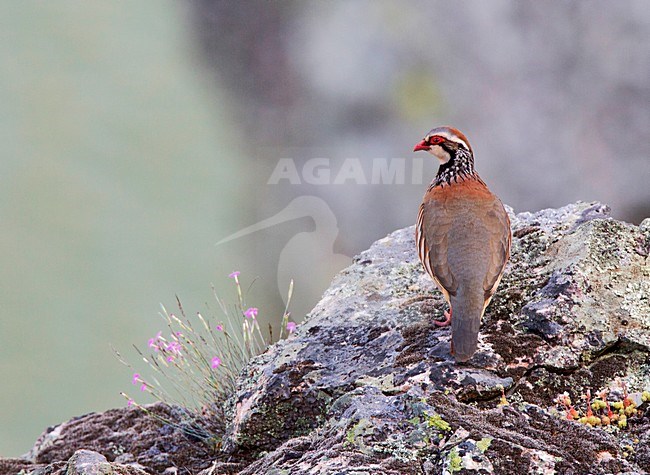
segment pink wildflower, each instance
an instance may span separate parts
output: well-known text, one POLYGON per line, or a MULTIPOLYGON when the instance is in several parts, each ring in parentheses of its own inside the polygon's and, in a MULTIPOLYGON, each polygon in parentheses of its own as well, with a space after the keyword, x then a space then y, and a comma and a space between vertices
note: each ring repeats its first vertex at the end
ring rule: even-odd
POLYGON ((128 399, 127 406, 128 407, 130 407, 135 404, 135 401, 132 399, 128 399))
POLYGON ((287 330, 289 334, 292 334, 296 329, 297 324, 294 322, 287 322, 286 327, 287 330))
POLYGON ((258 308, 250 307, 252 308, 248 308, 244 313, 244 315, 248 318, 255 319, 258 313, 258 308))
POLYGON ((222 361, 221 360, 218 356, 216 356, 211 359, 211 367, 214 369, 218 368, 221 364, 222 361))
POLYGON ((182 348, 180 343, 176 341, 172 341, 168 343, 167 343, 164 349, 176 355, 180 355, 181 353, 181 348, 182 348))
POLYGON ((148 388, 147 387, 145 383, 141 383, 143 384, 140 387, 140 391, 144 391, 148 388))
POLYGON ((229 278, 231 278, 238 279, 236 278, 240 275, 240 271, 233 271, 233 272, 229 274, 229 278))
POLYGON ((182 347, 180 343, 176 341, 171 341, 165 345, 164 350, 171 353, 166 358, 166 362, 173 362, 176 356, 182 356, 181 351, 182 347))
POLYGON ((134 373, 132 377, 132 384, 137 384, 140 380, 140 374, 138 373, 134 373))
POLYGON ((217 325, 216 326, 216 330, 220 332, 223 332, 224 328, 223 325, 219 324, 217 325))
POLYGON ((159 331, 154 337, 149 339, 148 341, 148 345, 149 347, 154 349, 154 351, 159 351, 159 346, 157 342, 157 341, 161 339, 161 331, 159 331))

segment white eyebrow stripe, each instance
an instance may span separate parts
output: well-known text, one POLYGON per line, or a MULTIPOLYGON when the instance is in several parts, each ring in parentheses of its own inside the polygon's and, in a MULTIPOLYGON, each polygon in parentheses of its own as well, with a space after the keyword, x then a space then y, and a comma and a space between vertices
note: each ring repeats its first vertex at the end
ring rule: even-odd
POLYGON ((448 132, 442 131, 437 133, 427 136, 425 140, 429 141, 431 137, 436 135, 441 136, 448 140, 449 141, 454 142, 460 145, 465 148, 465 150, 469 151, 470 149, 467 143, 462 140, 455 135, 449 134, 448 132))

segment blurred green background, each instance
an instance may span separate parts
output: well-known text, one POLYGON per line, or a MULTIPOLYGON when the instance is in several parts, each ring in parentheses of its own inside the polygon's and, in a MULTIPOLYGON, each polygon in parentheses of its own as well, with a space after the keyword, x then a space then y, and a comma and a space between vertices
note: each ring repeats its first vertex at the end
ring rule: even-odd
POLYGON ((226 280, 232 264, 214 248, 217 237, 230 231, 236 213, 245 213, 246 204, 235 205, 240 190, 241 165, 230 158, 237 153, 226 109, 209 106, 218 100, 218 89, 208 86, 185 29, 184 13, 175 2, 135 2, 126 7, 114 2, 9 2, 0 3, 0 85, 0 136, 3 147, 0 165, 0 203, 2 267, 0 271, 0 386, 0 454, 15 455, 26 452, 42 430, 71 416, 125 404, 118 391, 129 390, 130 372, 113 358, 109 342, 131 357, 130 341, 146 347, 146 339, 161 327, 158 302, 172 306, 177 292, 191 309, 210 297, 210 282, 226 280))
POLYGON ((211 282, 226 297, 234 295, 228 273, 240 269, 245 285, 257 278, 249 302, 259 308, 262 321, 276 321, 283 306, 280 292, 289 276, 296 280, 292 318, 299 322, 347 259, 394 229, 412 224, 426 184, 435 172, 435 163, 425 163, 423 183, 408 179, 404 184, 347 182, 343 184, 267 183, 280 158, 292 158, 298 170, 311 158, 328 157, 333 177, 346 158, 358 159, 369 182, 374 159, 412 158, 412 146, 433 126, 450 123, 465 131, 476 153, 477 168, 491 188, 518 211, 596 199, 609 203, 616 218, 637 222, 650 214, 649 161, 650 99, 650 10, 643 0, 553 3, 505 0, 274 2, 173 1, 96 2, 9 0, 0 6, 0 456, 25 454, 44 428, 80 414, 125 404, 118 392, 131 389, 130 372, 113 358, 110 343, 134 361, 131 343, 142 345, 160 329, 159 302, 172 308, 177 293, 190 313, 204 310, 211 297, 211 282), (218 246, 220 239, 279 213, 277 225, 218 246))

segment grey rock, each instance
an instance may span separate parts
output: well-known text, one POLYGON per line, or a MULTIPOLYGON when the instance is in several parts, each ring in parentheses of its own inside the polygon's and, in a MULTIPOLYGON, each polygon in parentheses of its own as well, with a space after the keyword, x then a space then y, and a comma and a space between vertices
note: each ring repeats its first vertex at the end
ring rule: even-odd
MULTIPOLYGON (((50 473, 65 473, 65 475, 146 475, 146 472, 138 467, 131 465, 125 465, 109 462, 102 454, 89 450, 82 449, 76 451, 71 458, 67 461, 65 472, 55 470, 50 473)), ((47 473, 46 469, 41 472, 47 473)))
POLYGON ((111 465, 104 456, 96 452, 82 449, 75 452, 68 462, 68 467, 66 471, 66 475, 108 475, 114 473, 111 467, 111 465))
POLYGON ((80 416, 48 429, 41 435, 27 455, 21 459, 0 459, 0 475, 19 473, 22 469, 25 473, 44 474, 63 474, 72 470, 80 471, 83 464, 93 462, 87 470, 111 470, 116 473, 161 473, 170 468, 183 467, 196 473, 209 466, 217 453, 214 446, 198 438, 188 425, 189 419, 182 409, 157 402, 142 409, 133 407, 114 409, 101 413, 93 413, 80 416), (109 466, 102 465, 105 461, 109 466))
MULTIPOLYGON (((559 418, 553 399, 566 390, 576 402, 588 389, 593 393, 623 386, 634 392, 649 388, 650 304, 649 230, 610 219, 608 207, 598 203, 578 203, 561 208, 511 215, 513 231, 512 257, 495 298, 484 315, 477 354, 466 364, 456 364, 449 354, 449 329, 436 327, 431 320, 441 317, 446 304, 416 258, 412 227, 394 232, 355 258, 354 264, 340 273, 306 320, 288 340, 282 341, 249 365, 233 400, 232 419, 224 444, 227 452, 236 457, 260 457, 240 473, 386 473, 452 473, 455 469, 479 473, 597 473, 650 470, 650 455, 641 450, 625 457, 621 455, 627 439, 618 432, 589 427, 559 418), (484 438, 492 440, 488 450, 481 452, 475 444, 484 438), (512 404, 496 406, 503 393, 512 404), (612 455, 597 459, 596 454, 604 451, 612 455)), ((645 416, 635 422, 638 429, 648 422, 645 416)))

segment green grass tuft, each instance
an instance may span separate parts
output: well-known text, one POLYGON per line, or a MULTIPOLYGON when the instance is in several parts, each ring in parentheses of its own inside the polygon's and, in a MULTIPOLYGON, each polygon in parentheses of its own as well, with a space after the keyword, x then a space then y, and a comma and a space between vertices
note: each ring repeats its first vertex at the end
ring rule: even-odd
MULTIPOLYGON (((218 448, 225 429, 226 418, 224 408, 226 401, 236 391, 236 380, 242 369, 253 357, 264 352, 273 341, 272 328, 269 324, 269 337, 265 339, 257 319, 258 308, 247 306, 246 299, 239 280, 239 273, 230 274, 235 283, 238 298, 235 304, 228 304, 218 296, 213 286, 213 294, 222 315, 204 315, 198 312, 191 316, 187 315, 177 296, 178 313, 171 313, 163 306, 160 314, 164 320, 166 329, 159 332, 149 340, 147 352, 134 344, 135 349, 146 365, 146 375, 136 372, 132 375, 132 383, 158 400, 174 406, 180 407, 187 419, 179 423, 162 420, 205 442, 210 446, 218 448)), ((293 285, 291 281, 288 293, 287 306, 282 317, 277 339, 285 337, 294 330, 296 324, 289 324, 288 304, 291 300, 293 285)), ((128 405, 146 409, 125 393, 121 393, 128 401, 128 405)), ((130 363, 114 350, 120 362, 133 369, 130 363)))

